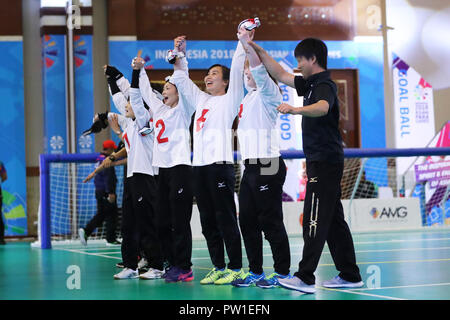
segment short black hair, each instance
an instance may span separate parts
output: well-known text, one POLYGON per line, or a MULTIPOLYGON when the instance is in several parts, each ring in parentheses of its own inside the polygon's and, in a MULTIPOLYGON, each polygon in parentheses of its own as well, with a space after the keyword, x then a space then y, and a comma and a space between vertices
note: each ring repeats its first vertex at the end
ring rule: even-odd
MULTIPOLYGON (((227 82, 229 83, 230 77, 230 69, 227 67, 223 65, 219 64, 215 64, 208 68, 206 75, 207 74, 208 74, 211 69, 215 67, 221 67, 223 76, 223 80, 229 81, 227 82)), ((225 87, 225 92, 227 92, 229 84, 225 87)))
POLYGON ((162 94, 164 86, 164 85, 158 82, 151 82, 151 87, 157 91, 162 94))
POLYGON ((315 55, 318 65, 327 71, 327 62, 328 50, 326 44, 322 40, 315 38, 306 38, 299 43, 296 47, 294 53, 294 57, 303 57, 307 59, 312 59, 315 55))

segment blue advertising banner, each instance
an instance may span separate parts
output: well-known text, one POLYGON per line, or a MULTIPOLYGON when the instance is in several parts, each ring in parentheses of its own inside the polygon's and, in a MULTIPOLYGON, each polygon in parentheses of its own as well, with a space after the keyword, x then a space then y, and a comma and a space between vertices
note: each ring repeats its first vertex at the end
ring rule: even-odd
POLYGON ((75 97, 76 121, 77 153, 91 153, 95 151, 94 135, 82 136, 83 131, 89 128, 92 123, 94 112, 93 74, 92 35, 74 35, 74 56, 75 78, 75 97))
POLYGON ((65 37, 64 35, 45 35, 42 37, 43 45, 43 85, 44 119, 44 135, 45 143, 44 147, 45 153, 58 154, 68 153, 68 148, 66 128, 66 82, 65 67, 66 63, 65 37))
MULTIPOLYGON (((62 35, 45 35, 42 37, 43 45, 43 95, 44 117, 44 152, 52 154, 63 154, 68 152, 66 106, 66 48, 65 44, 66 36, 62 35)), ((61 163, 55 163, 51 165, 50 187, 54 192, 50 193, 51 226, 52 234, 67 234, 70 229, 71 220, 69 215, 55 215, 54 213, 70 206, 68 189, 69 183, 69 177, 67 171, 67 166, 61 163)))
POLYGON ((24 94, 23 49, 23 45, 22 41, 0 41, 0 95, 2 99, 0 106, 0 143, 3 151, 0 155, 0 162, 2 162, 7 172, 8 179, 4 182, 0 183, 3 199, 2 211, 6 236, 22 236, 27 235, 26 174, 25 149, 24 94))
MULTIPOLYGON (((77 153, 95 153, 95 145, 94 141, 95 135, 82 136, 83 131, 89 128, 92 124, 92 120, 94 116, 93 68, 92 35, 74 35, 74 42, 75 94, 76 122, 77 153)), ((83 193, 77 191, 77 227, 84 227, 96 212, 96 201, 95 197, 87 198, 83 197, 83 193)), ((93 164, 79 164, 77 167, 77 178, 80 185, 82 181, 88 173, 95 169, 93 164)))

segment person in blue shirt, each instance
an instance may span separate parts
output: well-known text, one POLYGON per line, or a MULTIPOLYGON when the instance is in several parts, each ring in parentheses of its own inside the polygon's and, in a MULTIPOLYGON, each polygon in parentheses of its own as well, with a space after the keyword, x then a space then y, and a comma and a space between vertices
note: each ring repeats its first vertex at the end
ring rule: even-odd
POLYGON ((3 181, 7 180, 7 172, 5 167, 3 163, 0 160, 0 245, 3 245, 7 243, 4 240, 4 233, 5 227, 3 222, 2 213, 2 190, 1 186, 3 181))
MULTIPOLYGON (((120 244, 119 243, 116 238, 117 220, 117 213, 116 190, 117 179, 114 167, 109 167, 96 174, 94 179, 95 189, 95 194, 97 202, 97 213, 88 223, 85 228, 80 228, 79 231, 80 240, 83 245, 87 245, 87 240, 88 238, 96 228, 102 225, 105 220, 106 222, 106 238, 107 244, 114 245, 120 244)), ((97 164, 100 165, 106 157, 110 156, 117 148, 116 144, 111 140, 107 140, 103 142, 103 150, 97 160, 97 164)))

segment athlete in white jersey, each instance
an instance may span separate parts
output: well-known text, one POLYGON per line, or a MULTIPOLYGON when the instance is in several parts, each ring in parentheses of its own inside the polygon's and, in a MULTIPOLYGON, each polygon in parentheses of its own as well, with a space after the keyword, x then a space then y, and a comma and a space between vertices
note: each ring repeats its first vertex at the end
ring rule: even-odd
POLYGON ((243 66, 246 54, 239 42, 231 63, 231 70, 221 65, 214 65, 210 67, 204 79, 207 92, 201 91, 189 77, 182 67, 181 62, 185 57, 178 59, 174 66, 175 70, 171 80, 176 86, 183 103, 191 104, 196 110, 193 126, 193 139, 194 193, 199 211, 203 234, 207 242, 209 253, 214 267, 208 275, 199 282, 203 284, 228 284, 243 274, 242 267, 242 258, 241 239, 238 225, 234 200, 234 191, 235 179, 233 163, 232 132, 232 124, 237 115, 240 103, 243 97, 243 66), (230 261, 227 267, 225 261, 224 243, 230 261))
POLYGON ((155 137, 153 153, 153 165, 159 167, 158 188, 158 207, 156 217, 163 251, 170 265, 168 272, 164 276, 166 282, 190 281, 194 279, 191 267, 192 243, 192 235, 190 225, 193 201, 193 174, 191 164, 190 134, 189 128, 195 108, 190 104, 183 103, 183 99, 179 99, 177 88, 169 80, 165 83, 162 94, 163 100, 162 102, 151 89, 149 80, 144 68, 145 61, 141 58, 135 60, 135 66, 140 67, 140 89, 143 97, 153 114, 155 130, 155 137))
POLYGON ((286 168, 279 151, 278 133, 276 127, 278 113, 277 108, 282 102, 282 96, 279 87, 269 75, 253 48, 249 46, 247 42, 250 38, 248 33, 243 33, 238 36, 247 53, 247 58, 244 69, 247 80, 247 87, 249 91, 243 100, 240 107, 238 128, 237 132, 240 145, 240 150, 245 167, 240 187, 239 202, 239 222, 249 262, 249 273, 240 279, 235 280, 232 284, 238 287, 247 287, 253 284, 263 288, 271 288, 277 286, 279 278, 285 278, 289 276, 290 262, 290 252, 287 234, 283 223, 282 200, 282 189, 286 175, 286 168), (274 273, 266 277, 263 271, 262 231, 270 244, 274 261, 274 273))
MULTIPOLYGON (((111 92, 114 103, 122 115, 117 115, 119 123, 123 131, 123 138, 128 157, 127 176, 127 181, 124 187, 122 227, 122 254, 124 269, 113 277, 117 279, 124 279, 135 278, 139 277, 137 267, 138 263, 139 249, 144 251, 149 263, 149 272, 153 273, 155 278, 161 278, 164 273, 163 268, 163 258, 154 221, 156 194, 156 183, 154 179, 155 169, 152 165, 153 143, 154 135, 150 133, 151 113, 144 105, 139 88, 139 70, 133 70, 131 87, 126 79, 122 76, 109 82, 111 92), (121 87, 124 91, 119 90, 118 81, 121 87), (129 94, 129 102, 126 100, 129 94)), ((112 118, 114 114, 108 112, 108 118, 112 118)), ((109 160, 115 161, 114 153, 109 160)))

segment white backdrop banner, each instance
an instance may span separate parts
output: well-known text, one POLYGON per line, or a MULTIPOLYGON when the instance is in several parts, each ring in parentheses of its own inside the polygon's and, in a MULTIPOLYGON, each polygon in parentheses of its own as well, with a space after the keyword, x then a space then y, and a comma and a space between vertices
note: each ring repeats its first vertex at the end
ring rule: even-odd
MULTIPOLYGON (((282 114, 280 113, 276 124, 280 134, 280 150, 287 150, 292 149, 297 150, 302 149, 302 144, 297 134, 295 117, 299 117, 289 114, 282 114)), ((287 171, 286 179, 283 188, 284 193, 288 195, 293 201, 297 201, 300 189, 300 185, 299 172, 301 168, 301 160, 294 159, 296 160, 285 160, 287 171)), ((295 89, 279 82, 283 97, 283 102, 297 107, 294 102, 294 98, 297 94, 295 89)), ((284 60, 280 60, 279 63, 286 71, 292 74, 294 69, 284 60)))
MULTIPOLYGON (((418 229, 422 227, 419 198, 393 198, 389 199, 356 199, 352 201, 351 208, 351 217, 349 214, 349 200, 342 200, 344 211, 345 220, 349 225, 352 232, 378 232, 394 230, 399 230, 418 229)), ((298 202, 283 202, 283 219, 286 230, 289 235, 297 235, 302 234, 302 220, 304 201, 298 202)), ((194 204, 191 222, 192 233, 194 239, 203 239, 198 209, 194 204)))
MULTIPOLYGON (((424 80, 420 74, 399 57, 394 54, 393 61, 393 76, 394 96, 396 148, 404 148, 425 147, 433 138, 435 134, 434 105, 433 102, 433 93, 432 86, 424 80)), ((397 158, 397 169, 400 174, 404 173, 415 159, 397 158)))

